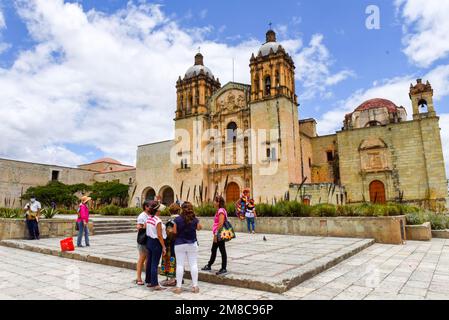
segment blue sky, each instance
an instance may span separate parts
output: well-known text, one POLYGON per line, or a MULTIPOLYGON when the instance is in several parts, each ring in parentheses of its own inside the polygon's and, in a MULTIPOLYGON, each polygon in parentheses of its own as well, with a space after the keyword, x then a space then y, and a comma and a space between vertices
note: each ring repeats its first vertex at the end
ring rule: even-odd
POLYGON ((248 59, 263 41, 270 21, 280 41, 290 52, 296 62, 297 82, 301 118, 313 117, 319 121, 318 129, 322 135, 340 129, 344 114, 368 98, 384 97, 406 107, 411 118, 408 90, 411 80, 422 77, 434 84, 436 109, 440 115, 445 152, 449 157, 449 117, 447 107, 449 100, 449 26, 443 13, 449 11, 449 1, 400 0, 392 1, 330 1, 326 0, 278 1, 274 6, 272 1, 160 1, 95 0, 63 1, 59 0, 0 0, 4 23, 0 31, 0 85, 7 89, 0 89, 0 96, 11 120, 2 126, 14 143, 0 141, 0 157, 43 162, 54 162, 72 165, 104 156, 111 156, 128 163, 135 162, 136 145, 172 138, 176 78, 192 64, 196 48, 201 45, 206 63, 223 84, 231 80, 231 60, 236 59, 236 81, 249 81, 248 59), (373 4, 380 8, 380 30, 370 30, 365 27, 366 7, 373 4), (41 132, 45 131, 42 137, 32 136, 19 120, 25 111, 32 112, 28 119, 41 132), (18 152, 16 144, 28 146, 18 152))

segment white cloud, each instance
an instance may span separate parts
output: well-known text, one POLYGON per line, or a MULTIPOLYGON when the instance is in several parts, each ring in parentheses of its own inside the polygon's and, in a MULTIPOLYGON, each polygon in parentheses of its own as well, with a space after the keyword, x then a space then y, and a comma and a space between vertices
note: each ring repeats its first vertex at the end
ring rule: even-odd
MULTIPOLYGON (((320 135, 329 134, 341 129, 345 114, 352 112, 357 107, 365 101, 374 98, 383 98, 388 99, 400 106, 404 106, 407 111, 409 120, 412 116, 411 102, 408 95, 409 89, 411 83, 416 83, 416 77, 412 76, 404 76, 375 82, 376 85, 371 88, 358 91, 346 99, 338 102, 335 108, 323 114, 317 121, 317 130, 320 135)), ((439 103, 443 97, 449 96, 449 65, 443 65, 435 68, 422 77, 424 81, 430 81, 434 91, 434 102, 436 110, 440 117, 441 134, 443 142, 443 149, 446 161, 446 170, 449 177, 449 113, 442 113, 446 111, 439 103)))
POLYGON ((405 46, 404 51, 411 61, 421 67, 428 67, 434 62, 449 55, 449 21, 448 17, 449 7, 449 1, 445 0, 441 1, 417 0, 396 0, 395 3, 399 13, 404 22, 404 35, 403 42, 405 46))
MULTIPOLYGON (((137 4, 131 2, 124 8, 109 15, 95 10, 84 12, 80 3, 65 3, 61 0, 16 0, 16 8, 36 45, 20 53, 11 68, 0 70, 0 112, 2 119, 0 130, 0 156, 31 161, 69 165, 74 165, 91 160, 89 153, 78 155, 66 148, 67 143, 98 149, 107 155, 127 163, 135 163, 136 145, 172 138, 174 126, 173 121, 176 103, 175 82, 193 63, 193 57, 200 45, 205 58, 205 63, 224 84, 232 79, 232 59, 235 58, 235 81, 249 83, 249 60, 252 52, 256 53, 262 41, 249 39, 232 46, 223 43, 206 40, 207 29, 182 30, 176 22, 166 16, 158 5, 152 5, 141 1, 137 4)), ((281 43, 296 57, 300 55, 302 44, 300 39, 287 39, 281 43)), ((301 57, 302 65, 317 65, 314 54, 301 57)), ((318 48, 328 51, 320 42, 318 48)))
POLYGON ((314 98, 318 95, 323 99, 332 95, 329 92, 329 87, 333 86, 347 79, 347 78, 355 76, 354 72, 350 70, 343 70, 336 73, 332 74, 330 69, 334 62, 330 53, 326 46, 323 43, 323 35, 319 34, 315 34, 310 41, 309 45, 296 54, 294 58, 298 72, 296 75, 297 80, 299 80, 305 91, 301 93, 300 98, 302 101, 314 98))

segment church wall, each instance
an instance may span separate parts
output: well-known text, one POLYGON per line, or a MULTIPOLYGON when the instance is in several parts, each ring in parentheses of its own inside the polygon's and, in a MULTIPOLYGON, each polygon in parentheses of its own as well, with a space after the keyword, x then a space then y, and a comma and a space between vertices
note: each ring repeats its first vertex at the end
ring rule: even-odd
POLYGON ((394 201, 399 196, 399 192, 403 192, 405 201, 418 202, 429 198, 429 191, 432 199, 447 198, 447 185, 445 181, 444 166, 441 146, 438 142, 439 136, 438 119, 434 118, 421 121, 411 121, 383 126, 337 132, 339 155, 339 161, 341 180, 348 193, 348 202, 354 202, 369 201, 369 184, 374 180, 380 180, 385 184, 387 201, 394 201), (373 137, 382 139, 387 146, 391 161, 388 165, 389 170, 381 170, 366 173, 362 173, 361 166, 362 166, 359 149, 360 144, 365 140, 373 137))
POLYGON ((100 163, 95 163, 80 165, 77 167, 80 169, 95 171, 99 172, 106 171, 123 170, 130 169, 133 167, 124 165, 104 162, 98 162, 100 163))
POLYGON ((46 185, 52 178, 52 171, 59 171, 58 181, 67 184, 76 184, 80 183, 91 184, 94 182, 94 172, 73 168, 25 162, 4 159, 0 159, 0 206, 22 207, 22 203, 20 199, 21 195, 30 187, 46 185))
POLYGON ((136 183, 137 187, 131 200, 130 200, 132 204, 141 204, 145 195, 149 188, 153 188, 157 195, 164 187, 168 186, 174 190, 175 194, 178 189, 178 178, 174 174, 174 166, 170 160, 170 151, 175 142, 171 140, 138 147, 136 163, 136 183))
POLYGON ((327 156, 327 152, 332 152, 334 156, 337 150, 336 145, 337 137, 334 133, 334 135, 328 135, 319 137, 315 137, 311 139, 312 149, 312 183, 334 183, 334 178, 333 167, 332 162, 329 162, 327 156))
POLYGON ((136 178, 136 169, 132 169, 130 170, 116 171, 112 172, 100 173, 96 173, 94 176, 95 181, 98 182, 106 182, 117 181, 123 184, 127 184, 134 183, 136 178))
POLYGON ((311 183, 312 181, 312 170, 313 156, 312 139, 308 136, 304 134, 300 133, 299 137, 300 139, 300 146, 301 150, 300 151, 302 159, 301 166, 301 172, 303 173, 303 177, 305 177, 308 179, 304 182, 307 183, 311 183))
POLYGON ((269 203, 273 197, 282 198, 288 190, 290 183, 300 183, 301 178, 300 173, 300 160, 299 129, 297 123, 297 115, 296 108, 290 100, 283 98, 274 99, 253 103, 251 105, 251 127, 257 133, 259 129, 263 129, 267 130, 267 139, 270 145, 265 144, 264 141, 257 141, 258 151, 260 155, 256 161, 253 161, 252 171, 253 183, 253 193, 256 200, 265 202, 268 198, 269 203), (280 124, 281 130, 280 136, 281 140, 280 146, 276 138, 278 137, 269 137, 270 129, 278 129, 280 124), (276 148, 276 159, 267 160, 265 151, 267 147, 272 148, 276 148), (276 103, 279 100, 279 118, 277 112, 276 103))

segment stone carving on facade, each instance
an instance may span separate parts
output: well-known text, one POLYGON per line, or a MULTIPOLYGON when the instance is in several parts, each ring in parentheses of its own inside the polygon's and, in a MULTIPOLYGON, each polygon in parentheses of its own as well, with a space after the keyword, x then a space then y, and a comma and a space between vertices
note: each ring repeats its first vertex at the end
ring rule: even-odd
POLYGON ((391 162, 388 147, 382 139, 372 137, 362 141, 359 148, 361 164, 362 171, 367 172, 387 171, 391 169, 391 162))

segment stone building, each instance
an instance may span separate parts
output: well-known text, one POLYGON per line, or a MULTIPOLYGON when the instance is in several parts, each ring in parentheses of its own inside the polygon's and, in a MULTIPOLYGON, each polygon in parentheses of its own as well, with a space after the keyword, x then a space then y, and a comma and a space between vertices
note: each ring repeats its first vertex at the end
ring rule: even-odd
POLYGON ((299 200, 309 204, 326 203, 342 204, 347 203, 400 201, 428 206, 436 210, 443 210, 448 198, 448 187, 442 150, 438 117, 435 112, 431 83, 419 80, 410 87, 409 94, 413 111, 412 119, 408 119, 406 109, 386 99, 376 98, 363 103, 344 117, 342 129, 334 134, 317 136, 315 119, 299 119, 295 82, 295 66, 291 57, 277 41, 275 31, 269 30, 266 34, 266 41, 249 60, 250 84, 230 82, 222 86, 219 80, 205 64, 203 54, 197 53, 193 64, 176 83, 177 104, 173 107, 175 139, 138 146, 135 168, 107 158, 73 168, 32 164, 0 159, 0 191, 3 199, 17 199, 30 186, 46 184, 50 180, 56 179, 69 184, 82 182, 87 183, 116 180, 130 185, 130 206, 140 205, 143 200, 160 196, 166 205, 178 200, 188 200, 195 203, 211 200, 216 193, 223 195, 228 202, 235 201, 244 187, 250 187, 256 202, 273 202, 286 198, 299 200))
POLYGON ((20 198, 26 191, 30 187, 42 186, 51 181, 58 181, 69 185, 83 183, 90 185, 96 182, 115 181, 132 186, 135 184, 135 167, 124 165, 113 159, 107 158, 103 158, 89 164, 81 165, 77 168, 26 162, 6 159, 0 159, 0 207, 23 207, 23 202, 20 198))
POLYGON ((136 188, 133 194, 135 203, 160 195, 166 204, 179 199, 197 202, 211 199, 216 192, 224 195, 227 201, 235 201, 245 186, 251 188, 256 201, 271 202, 285 198, 293 198, 312 204, 329 202, 337 204, 348 203, 401 201, 426 205, 438 209, 446 205, 448 190, 437 115, 434 110, 432 86, 419 80, 409 89, 413 110, 413 120, 408 120, 405 108, 385 99, 374 99, 364 102, 344 118, 342 129, 333 135, 317 136, 315 119, 299 120, 293 60, 277 41, 275 31, 269 30, 266 35, 266 41, 249 60, 251 84, 245 84, 230 82, 223 86, 206 65, 200 52, 195 56, 194 64, 176 84, 177 100, 174 123, 176 131, 174 140, 139 146, 137 151, 136 188))

